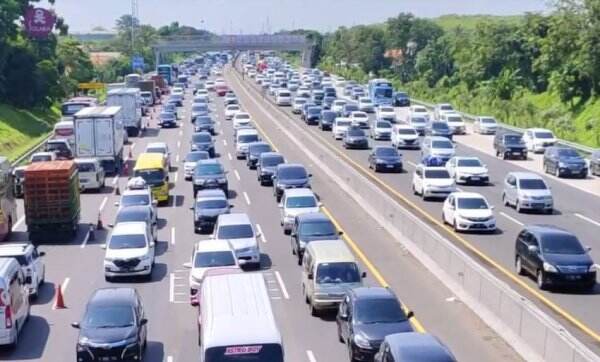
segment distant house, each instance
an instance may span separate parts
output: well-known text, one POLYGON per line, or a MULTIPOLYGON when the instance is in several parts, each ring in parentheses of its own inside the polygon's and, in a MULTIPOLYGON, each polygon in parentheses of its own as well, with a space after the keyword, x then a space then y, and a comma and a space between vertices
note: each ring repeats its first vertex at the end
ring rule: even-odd
POLYGON ((106 64, 112 60, 115 59, 119 58, 122 54, 119 52, 90 52, 89 54, 91 62, 96 66, 102 65, 106 64))
POLYGON ((70 33, 70 35, 76 39, 81 42, 100 41, 104 41, 111 40, 116 37, 117 34, 112 32, 106 31, 95 31, 87 33, 70 33))

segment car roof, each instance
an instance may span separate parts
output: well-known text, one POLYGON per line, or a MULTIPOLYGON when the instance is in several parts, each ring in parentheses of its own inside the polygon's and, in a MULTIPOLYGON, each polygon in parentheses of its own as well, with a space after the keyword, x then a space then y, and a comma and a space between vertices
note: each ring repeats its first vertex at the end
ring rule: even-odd
POLYGON ((552 234, 557 235, 557 234, 568 235, 574 235, 569 231, 554 225, 544 224, 529 224, 524 226, 524 230, 526 230, 536 235, 552 234))
POLYGON ((480 198, 484 199, 486 198, 482 195, 478 193, 474 192, 454 192, 450 195, 452 195, 456 198, 480 198))
POLYGON ((373 152, 378 151, 376 150, 387 149, 391 149, 396 150, 396 147, 389 145, 377 145, 373 147, 373 152))
POLYGON ((331 220, 324 214, 320 212, 313 212, 309 213, 304 213, 300 215, 297 216, 298 221, 300 222, 304 222, 319 221, 317 222, 327 221, 331 222, 331 220))
POLYGON ((133 288, 123 287, 118 287, 114 288, 108 287, 110 288, 103 288, 95 290, 89 300, 88 305, 96 305, 94 306, 103 305, 109 306, 118 305, 131 305, 134 300, 135 300, 136 296, 135 290, 133 288))
POLYGON ((234 225, 247 224, 251 224, 250 219, 246 213, 231 213, 229 214, 222 214, 218 216, 218 222, 219 226, 226 225, 234 225))
POLYGON ((99 163, 98 159, 96 158, 75 158, 74 161, 76 163, 99 163))
POLYGON ((146 149, 153 148, 157 148, 161 147, 164 148, 168 148, 166 142, 151 142, 146 145, 146 149))
POLYGON ((112 235, 128 235, 141 234, 145 234, 147 229, 147 224, 144 222, 123 222, 115 225, 112 231, 112 235))
POLYGON ((531 172, 509 172, 509 175, 511 175, 519 179, 542 179, 543 181, 543 177, 535 173, 531 172))
POLYGON ((310 196, 315 197, 314 193, 311 189, 307 188, 295 188, 293 189, 287 189, 283 192, 286 196, 287 197, 293 197, 310 196))
POLYGON ((217 159, 205 159, 197 161, 197 165, 202 165, 217 164, 221 165, 221 162, 217 159))
POLYGON ((237 130, 237 136, 242 135, 258 135, 258 131, 256 129, 252 128, 242 128, 237 130))
POLYGON ((306 169, 303 164, 297 163, 283 163, 285 164, 280 164, 277 166, 277 170, 292 168, 301 168, 306 169))
POLYGON ((269 146, 270 148, 270 144, 267 142, 261 141, 257 141, 255 142, 251 142, 248 146, 249 148, 255 146, 269 146))
POLYGON ((477 160, 481 161, 479 157, 473 156, 455 156, 454 158, 457 160, 477 160))
POLYGON ((548 129, 542 128, 529 128, 527 129, 526 130, 526 131, 539 132, 548 132, 552 133, 552 131, 548 129))
MULTIPOLYGON (((446 141, 451 142, 448 138, 440 136, 429 136, 425 138, 429 138, 432 142, 435 141, 446 141)), ((442 123, 444 122, 439 122, 442 123)))
POLYGON ((349 292, 355 299, 383 299, 381 298, 398 299, 394 293, 391 289, 385 287, 367 286, 359 287, 350 289, 349 292))
POLYGON ((283 154, 282 154, 278 152, 264 152, 260 154, 261 159, 262 158, 275 157, 279 157, 283 158, 284 157, 283 154))
POLYGON ((194 248, 196 252, 222 251, 233 251, 232 246, 229 241, 225 240, 220 240, 210 239, 208 240, 202 240, 196 243, 194 248))
POLYGON ((227 197, 222 189, 205 189, 203 190, 199 190, 196 194, 196 200, 205 199, 227 199, 227 197))
POLYGON ((25 255, 33 246, 33 245, 29 243, 4 243, 0 245, 0 257, 5 256, 25 255))
POLYGON ((442 170, 447 171, 447 169, 445 167, 441 166, 429 166, 421 164, 417 165, 417 166, 422 168, 424 171, 427 170, 442 170))
POLYGON ((147 188, 133 189, 126 189, 122 192, 122 196, 133 195, 150 195, 151 192, 149 188, 145 187, 147 188))
POLYGON ((392 334, 385 337, 385 341, 389 344, 394 359, 405 361, 424 361, 451 362, 455 361, 455 357, 451 353, 437 338, 430 334, 413 332, 400 333, 392 334))

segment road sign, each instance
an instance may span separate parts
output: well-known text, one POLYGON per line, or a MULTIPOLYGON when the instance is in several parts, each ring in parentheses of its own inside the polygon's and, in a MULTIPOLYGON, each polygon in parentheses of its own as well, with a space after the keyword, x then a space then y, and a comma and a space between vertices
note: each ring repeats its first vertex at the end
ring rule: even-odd
POLYGON ((143 57, 139 56, 133 56, 132 59, 132 67, 134 70, 139 69, 143 69, 144 67, 144 61, 143 57))
POLYGON ((91 82, 87 83, 79 83, 78 88, 81 89, 104 89, 106 85, 104 83, 94 82, 91 82))
POLYGON ((46 39, 56 24, 56 16, 52 11, 41 8, 35 8, 32 6, 28 6, 24 15, 24 24, 26 32, 30 37, 38 39, 46 39))

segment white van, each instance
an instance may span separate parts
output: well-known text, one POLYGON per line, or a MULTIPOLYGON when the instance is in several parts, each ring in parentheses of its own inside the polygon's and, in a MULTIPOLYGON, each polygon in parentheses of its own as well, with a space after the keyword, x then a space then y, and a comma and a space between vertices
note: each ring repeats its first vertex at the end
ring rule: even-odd
POLYGON ((97 158, 76 158, 75 161, 79 173, 80 189, 83 190, 93 190, 100 192, 105 185, 105 172, 97 158))
POLYGON ((64 139, 68 140, 69 144, 74 147, 75 143, 75 134, 74 123, 71 119, 67 121, 60 121, 54 125, 53 136, 54 139, 64 139))
POLYGON ((30 277, 24 277, 21 267, 15 258, 0 258, 0 345, 7 345, 16 346, 18 342, 18 336, 26 322, 30 314, 29 293, 27 284, 31 282, 30 277))
POLYGON ((337 309, 349 289, 359 287, 363 285, 362 279, 366 277, 366 272, 360 272, 356 259, 343 240, 327 240, 311 241, 305 249, 302 267, 302 290, 310 307, 311 315, 316 316, 321 310, 330 309, 337 309))
POLYGON ((257 129, 239 129, 236 133, 235 139, 236 149, 236 155, 237 159, 245 159, 247 155, 248 151, 248 147, 250 143, 261 141, 257 129))
POLYGON ((265 280, 262 273, 243 273, 239 274, 210 275, 204 280, 200 294, 200 302, 198 322, 200 353, 200 362, 224 361, 232 362, 255 361, 284 362, 284 350, 281 335, 276 324, 269 298, 265 280))

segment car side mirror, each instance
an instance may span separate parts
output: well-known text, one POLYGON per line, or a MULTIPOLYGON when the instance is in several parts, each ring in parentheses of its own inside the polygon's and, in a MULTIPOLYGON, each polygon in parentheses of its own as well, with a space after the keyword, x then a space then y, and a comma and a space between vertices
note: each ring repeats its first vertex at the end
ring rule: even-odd
POLYGON ((110 228, 113 228, 114 226, 114 224, 112 223, 110 223, 106 225, 110 228))
POLYGON ((283 204, 281 203, 279 203, 278 206, 278 208, 283 208, 283 204))
POLYGON ((195 208, 196 207, 192 206, 188 208, 191 210, 194 210, 195 208))
POLYGON ((588 252, 590 252, 592 249, 592 247, 590 246, 585 246, 585 250, 588 252))
POLYGON ((308 177, 313 177, 312 173, 310 173, 309 172, 308 177))
POLYGON ((339 315, 340 320, 347 321, 348 319, 348 314, 346 313, 342 314, 339 315))
POLYGON ((154 248, 155 246, 155 242, 150 242, 149 246, 150 248, 154 248))
POLYGON ((189 269, 193 268, 192 267, 192 266, 191 262, 186 262, 182 264, 184 268, 189 269))
POLYGON ((309 280, 313 280, 314 278, 314 274, 312 273, 308 273, 307 277, 309 280))
POLYGON ((76 329, 80 329, 80 324, 77 322, 73 322, 72 321, 71 326, 76 329))
POLYGON ((409 319, 414 317, 414 313, 413 311, 409 311, 406 316, 408 320, 409 319))
POLYGON ((142 326, 147 324, 148 323, 148 319, 144 318, 143 317, 140 321, 140 325, 142 326))
POLYGON ((260 232, 256 232, 256 237, 258 238, 262 236, 262 233, 260 232))
POLYGON ((291 237, 296 237, 297 236, 297 232, 292 232, 290 233, 291 237))
POLYGON ((362 278, 366 278, 367 277, 367 273, 363 271, 361 275, 362 278))
POLYGON ((152 203, 153 206, 157 206, 158 205, 158 201, 157 200, 153 200, 152 203))
POLYGON ((323 207, 323 203, 319 201, 317 204, 318 207, 323 207))
POLYGON ((338 231, 338 235, 341 236, 345 233, 342 231, 338 231))

